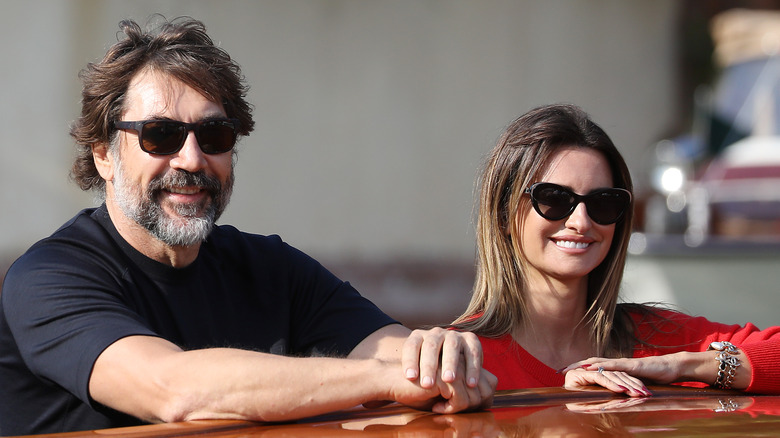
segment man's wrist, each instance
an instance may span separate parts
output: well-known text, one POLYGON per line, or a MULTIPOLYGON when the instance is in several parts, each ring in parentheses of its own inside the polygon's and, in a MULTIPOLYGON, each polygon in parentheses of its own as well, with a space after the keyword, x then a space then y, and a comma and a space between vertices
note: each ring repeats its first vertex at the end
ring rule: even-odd
POLYGON ((389 361, 372 358, 359 360, 365 364, 366 372, 364 379, 356 379, 356 384, 363 385, 368 389, 366 396, 369 398, 364 402, 383 401, 398 401, 393 389, 394 387, 393 382, 400 378, 404 380, 402 367, 400 361, 389 361))

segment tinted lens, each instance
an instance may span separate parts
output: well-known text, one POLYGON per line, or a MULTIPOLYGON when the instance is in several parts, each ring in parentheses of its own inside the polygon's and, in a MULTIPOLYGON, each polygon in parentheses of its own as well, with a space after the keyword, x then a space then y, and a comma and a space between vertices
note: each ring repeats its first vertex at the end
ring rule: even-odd
POLYGON ((141 143, 142 149, 149 153, 158 154, 171 154, 176 152, 181 146, 186 138, 187 132, 185 127, 182 123, 166 121, 153 121, 144 123, 141 134, 141 143))
POLYGON ((527 191, 531 195, 534 208, 544 218, 550 220, 560 220, 570 215, 580 202, 585 202, 587 213, 594 222, 603 225, 611 224, 620 220, 630 204, 631 196, 627 190, 615 188, 598 190, 585 195, 579 195, 564 187, 550 183, 536 183, 527 191))
POLYGON ((211 154, 223 153, 229 151, 234 147, 236 140, 236 131, 234 123, 228 120, 216 120, 214 121, 205 121, 200 123, 196 131, 196 136, 201 149, 204 153, 211 154))
POLYGON ((577 201, 572 192, 562 187, 551 184, 541 184, 534 187, 531 194, 537 205, 537 211, 545 218, 551 220, 558 220, 567 216, 572 212, 577 201))
POLYGON ((588 214, 595 222, 604 225, 617 222, 622 216, 630 201, 630 195, 626 191, 614 189, 607 189, 596 192, 590 194, 585 197, 585 202, 588 214))

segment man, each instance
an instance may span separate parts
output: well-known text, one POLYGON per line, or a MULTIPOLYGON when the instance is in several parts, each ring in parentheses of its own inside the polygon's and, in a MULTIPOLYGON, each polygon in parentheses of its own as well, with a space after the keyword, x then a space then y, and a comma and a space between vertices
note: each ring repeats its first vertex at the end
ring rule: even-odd
POLYGON ((0 435, 70 431, 207 418, 237 418, 266 421, 291 420, 374 401, 391 400, 445 414, 490 405, 496 378, 481 369, 481 348, 473 335, 442 330, 416 331, 411 334, 308 256, 288 246, 276 236, 258 236, 214 224, 227 205, 232 190, 235 140, 253 130, 253 122, 240 69, 224 51, 214 46, 200 21, 182 20, 163 23, 156 33, 147 33, 131 20, 119 24, 127 37, 111 47, 103 60, 83 70, 82 114, 70 131, 80 148, 71 173, 82 189, 93 189, 106 196, 103 206, 84 210, 17 260, 6 275, 0 306, 0 435))

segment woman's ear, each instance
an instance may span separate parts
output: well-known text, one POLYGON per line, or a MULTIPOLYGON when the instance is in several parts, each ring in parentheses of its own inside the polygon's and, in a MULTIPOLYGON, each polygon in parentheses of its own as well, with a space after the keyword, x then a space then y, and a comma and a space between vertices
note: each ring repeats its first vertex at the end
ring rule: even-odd
POLYGON ((98 172, 103 179, 107 182, 113 180, 114 168, 115 163, 112 156, 109 152, 109 147, 107 143, 97 143, 92 146, 92 152, 95 165, 98 172))

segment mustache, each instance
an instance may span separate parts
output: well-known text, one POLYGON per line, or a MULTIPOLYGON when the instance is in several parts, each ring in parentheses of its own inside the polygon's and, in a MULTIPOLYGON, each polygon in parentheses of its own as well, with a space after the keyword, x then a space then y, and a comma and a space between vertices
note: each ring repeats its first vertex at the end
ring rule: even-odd
POLYGON ((214 196, 218 195, 222 190, 222 185, 216 177, 210 176, 201 171, 193 173, 183 170, 171 170, 163 174, 158 176, 151 180, 148 186, 148 192, 153 193, 170 188, 198 187, 214 196))

